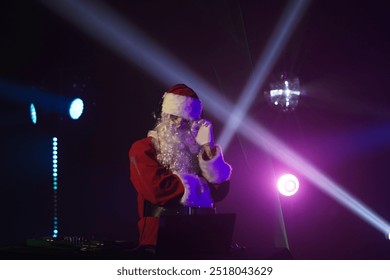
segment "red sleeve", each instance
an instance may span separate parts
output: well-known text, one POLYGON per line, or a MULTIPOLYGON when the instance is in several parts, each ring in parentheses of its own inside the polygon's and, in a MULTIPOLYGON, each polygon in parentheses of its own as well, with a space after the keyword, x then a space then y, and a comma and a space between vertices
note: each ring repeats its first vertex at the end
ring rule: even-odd
POLYGON ((136 142, 132 145, 129 152, 130 168, 130 179, 139 194, 143 196, 143 198, 154 204, 164 205, 170 202, 179 202, 184 192, 184 187, 180 179, 170 171, 159 164, 156 158, 156 152, 152 143, 152 137, 146 138, 136 142))

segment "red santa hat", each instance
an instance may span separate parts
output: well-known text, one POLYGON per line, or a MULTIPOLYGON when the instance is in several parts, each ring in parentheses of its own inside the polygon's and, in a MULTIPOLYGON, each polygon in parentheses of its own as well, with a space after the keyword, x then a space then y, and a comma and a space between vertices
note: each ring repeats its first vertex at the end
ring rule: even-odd
POLYGON ((197 95, 192 89, 187 86, 183 84, 176 84, 169 89, 163 96, 162 108, 162 112, 176 116, 181 117, 188 120, 196 120, 200 119, 202 112, 202 103, 197 95))

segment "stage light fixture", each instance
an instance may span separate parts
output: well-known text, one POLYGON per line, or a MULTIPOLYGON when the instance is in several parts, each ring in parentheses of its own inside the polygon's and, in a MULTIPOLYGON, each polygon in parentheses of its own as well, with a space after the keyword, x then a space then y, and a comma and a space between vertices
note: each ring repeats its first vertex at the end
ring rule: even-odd
POLYGON ((295 176, 291 174, 284 174, 284 175, 280 177, 277 183, 277 186, 280 193, 285 196, 290 196, 295 195, 299 188, 299 182, 296 176, 295 176))
POLYGON ((52 236, 53 238, 57 238, 58 234, 58 203, 57 199, 58 181, 58 138, 53 136, 52 140, 53 152, 53 166, 52 170, 53 186, 53 207, 54 213, 53 232, 52 236))
POLYGON ((297 25, 302 17, 308 6, 310 1, 305 0, 299 1, 290 0, 287 5, 265 48, 250 77, 233 111, 228 118, 220 137, 217 142, 226 150, 234 135, 238 130, 238 128, 245 117, 250 107, 253 103, 264 83, 266 79, 277 60, 293 33, 294 29, 297 25))
POLYGON ((75 98, 71 103, 69 109, 69 114, 72 119, 75 120, 79 119, 82 114, 84 109, 84 105, 83 101, 79 98, 75 98))
POLYGON ((32 123, 35 124, 37 123, 37 113, 35 107, 35 106, 32 102, 30 105, 30 115, 32 123))
POLYGON ((281 80, 270 84, 270 91, 265 93, 266 97, 267 97, 270 104, 285 112, 289 111, 293 111, 298 105, 300 94, 300 83, 298 78, 296 78, 289 80, 283 75, 281 75, 281 80))

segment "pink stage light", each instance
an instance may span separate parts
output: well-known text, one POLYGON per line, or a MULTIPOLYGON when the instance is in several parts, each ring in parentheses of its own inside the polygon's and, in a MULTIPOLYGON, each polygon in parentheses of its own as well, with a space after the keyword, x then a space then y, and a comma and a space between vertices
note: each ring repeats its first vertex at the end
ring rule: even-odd
POLYGON ((296 176, 295 176, 291 174, 284 174, 284 175, 280 177, 277 183, 277 186, 280 193, 285 196, 291 196, 293 195, 298 191, 299 187, 299 182, 296 176))
MULTIPOLYGON (((145 70, 152 76, 167 86, 180 82, 188 84, 199 94, 205 105, 206 109, 222 122, 230 121, 230 116, 234 116, 233 126, 229 128, 229 132, 236 132, 235 127, 246 138, 254 144, 285 164, 296 169, 311 182, 322 191, 383 233, 390 237, 390 223, 376 213, 366 205, 350 194, 340 185, 335 182, 277 138, 251 117, 245 115, 253 97, 250 93, 255 91, 249 90, 260 84, 255 79, 259 79, 264 73, 259 76, 254 75, 251 79, 256 82, 253 87, 248 87, 248 91, 244 90, 243 101, 237 105, 241 110, 238 115, 234 114, 235 108, 231 102, 205 82, 205 80, 149 39, 134 27, 126 23, 129 19, 121 17, 112 10, 101 4, 97 5, 92 2, 71 0, 65 1, 56 1, 40 0, 90 35, 130 61, 145 70)), ((230 140, 221 136, 220 145, 226 149, 230 140)))

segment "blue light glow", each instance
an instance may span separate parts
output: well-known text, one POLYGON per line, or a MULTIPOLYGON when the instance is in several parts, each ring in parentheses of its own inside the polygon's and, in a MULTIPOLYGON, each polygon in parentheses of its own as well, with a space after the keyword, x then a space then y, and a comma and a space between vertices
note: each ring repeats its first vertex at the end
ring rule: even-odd
POLYGON ((328 195, 356 214, 361 218, 379 230, 387 234, 390 224, 384 219, 378 215, 366 205, 350 194, 320 171, 296 153, 285 144, 265 129, 250 118, 246 118, 239 128, 240 133, 244 135, 249 140, 258 147, 263 149, 270 154, 288 165, 300 171, 300 173, 313 183, 313 186, 317 186, 321 190, 328 195))
POLYGON ((302 16, 310 1, 304 0, 299 1, 290 1, 278 23, 264 51, 243 91, 242 95, 230 116, 217 142, 226 150, 233 136, 236 132, 238 127, 246 115, 246 114, 263 84, 279 55, 288 41, 289 38, 293 32, 292 32, 302 16))
POLYGON ((73 100, 70 106, 69 111, 70 116, 73 120, 77 120, 82 115, 84 107, 84 103, 83 102, 80 98, 77 98, 73 100))
POLYGON ((35 124, 37 123, 37 115, 36 111, 35 106, 32 102, 30 105, 30 115, 32 123, 35 124))

